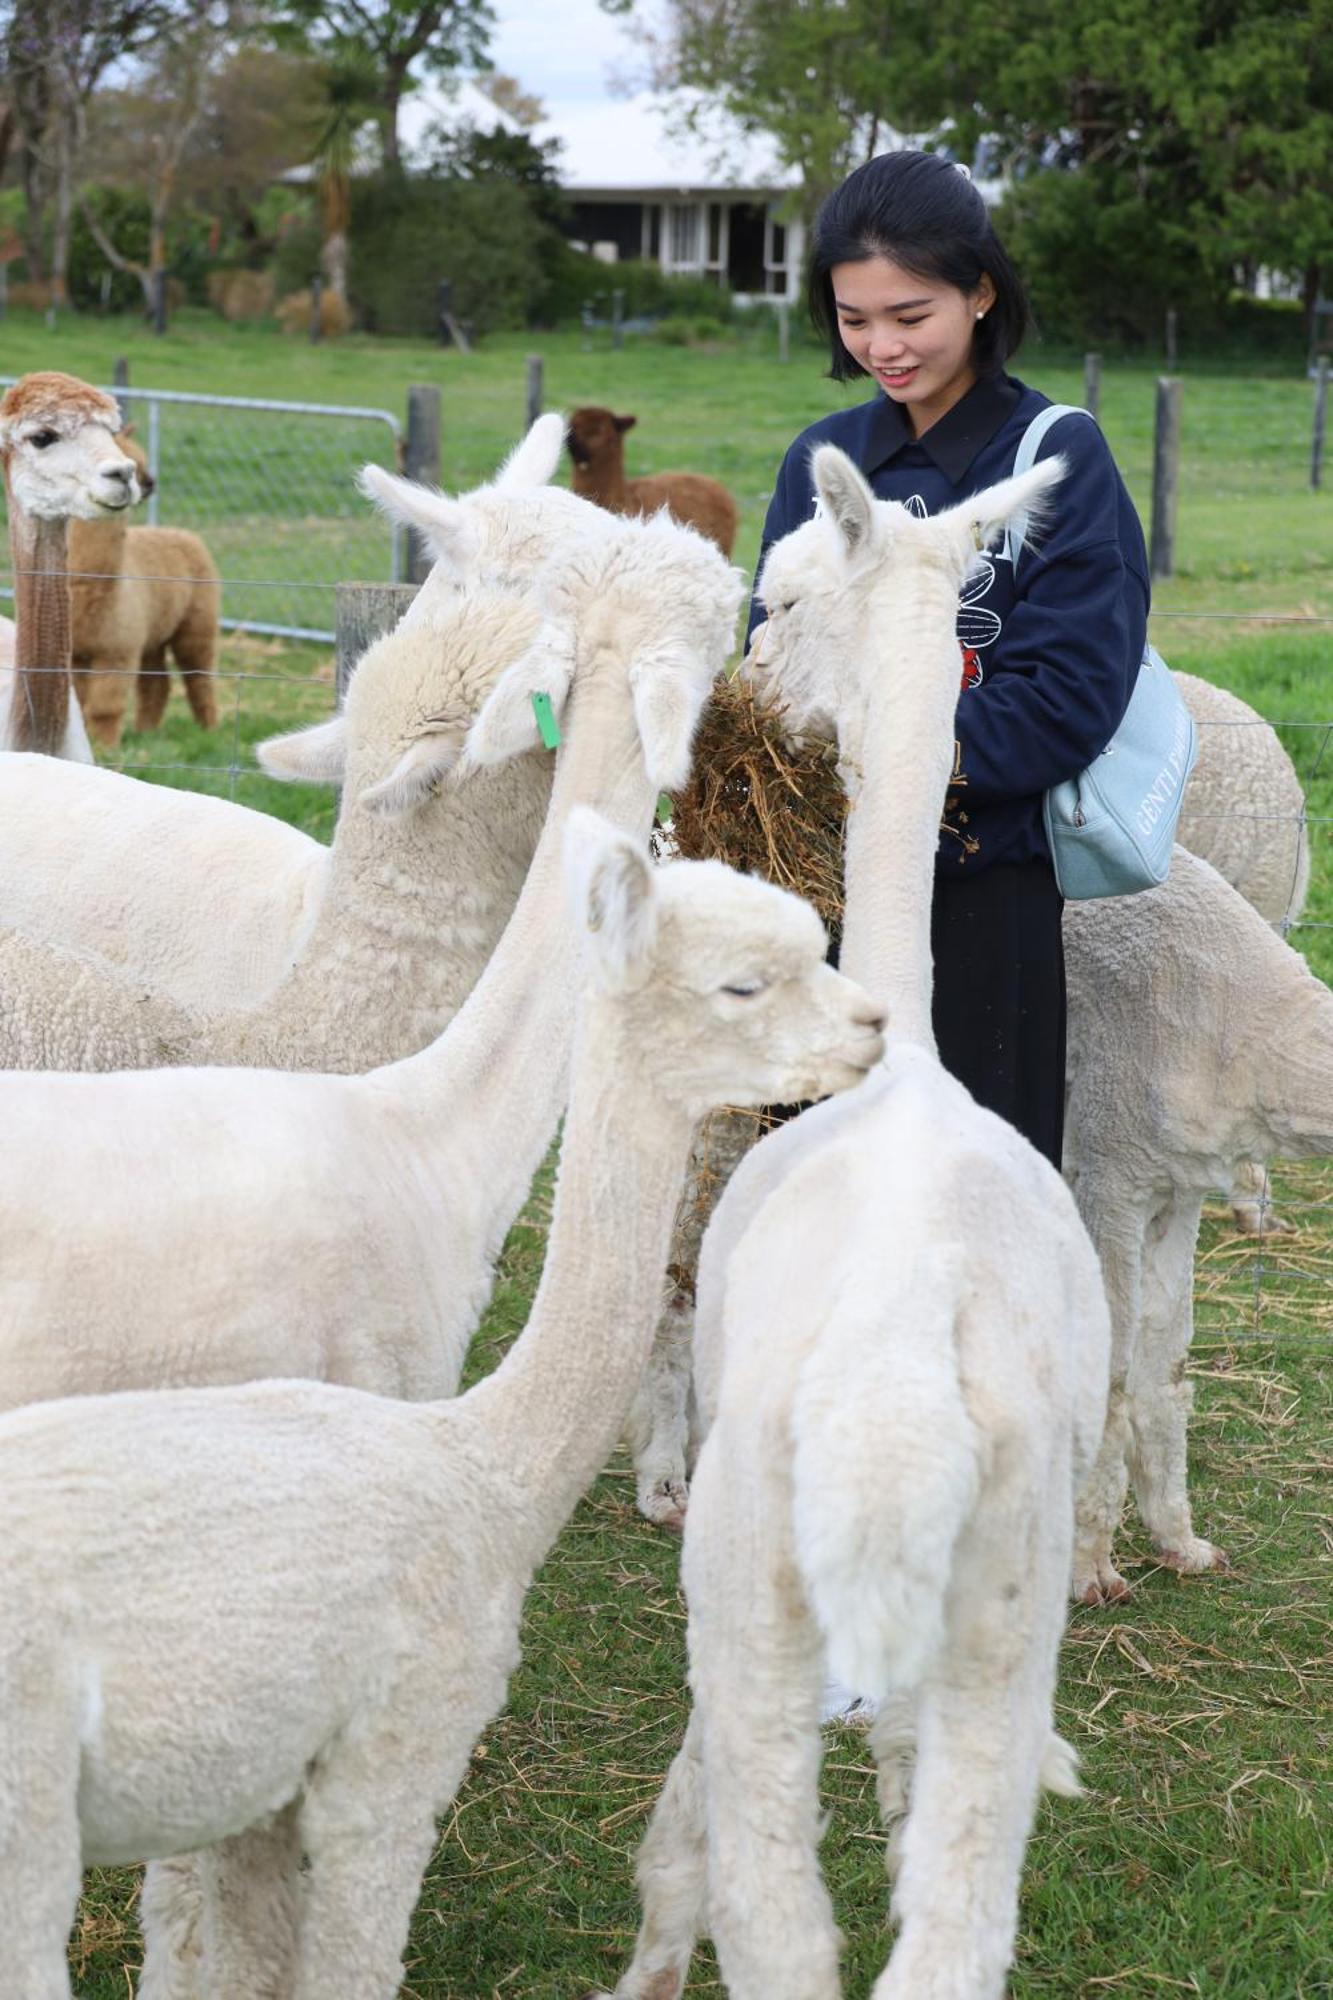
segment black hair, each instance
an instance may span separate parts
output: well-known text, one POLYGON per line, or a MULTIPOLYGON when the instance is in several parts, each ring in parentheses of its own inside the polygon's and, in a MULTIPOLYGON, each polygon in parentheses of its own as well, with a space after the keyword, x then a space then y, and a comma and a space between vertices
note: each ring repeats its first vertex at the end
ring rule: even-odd
POLYGON ((832 377, 840 382, 867 373, 841 343, 830 273, 838 265, 882 255, 913 274, 972 294, 986 275, 994 285, 995 299, 975 328, 973 358, 979 375, 998 374, 1029 328, 1029 310, 1024 286, 993 230, 986 205, 969 178, 942 155, 905 149, 880 155, 855 170, 822 203, 814 225, 807 300, 815 328, 829 338, 832 377))

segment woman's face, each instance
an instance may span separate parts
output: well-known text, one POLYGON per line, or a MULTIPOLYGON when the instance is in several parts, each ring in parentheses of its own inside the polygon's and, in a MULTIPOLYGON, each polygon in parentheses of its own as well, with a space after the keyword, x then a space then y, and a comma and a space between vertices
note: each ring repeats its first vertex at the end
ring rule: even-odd
POLYGON ((965 293, 943 282, 913 274, 880 254, 832 267, 830 275, 840 337, 849 354, 872 375, 893 401, 902 405, 915 434, 920 435, 966 393, 976 379, 972 348, 978 317, 991 309, 995 299, 993 283, 985 274, 975 292, 965 293))

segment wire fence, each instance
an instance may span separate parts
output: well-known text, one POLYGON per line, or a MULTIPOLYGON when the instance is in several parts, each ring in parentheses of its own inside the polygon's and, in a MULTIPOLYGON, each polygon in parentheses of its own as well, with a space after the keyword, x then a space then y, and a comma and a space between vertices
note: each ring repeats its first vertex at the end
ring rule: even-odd
MULTIPOLYGON (((146 456, 155 487, 134 520, 145 525, 164 523, 199 534, 223 578, 222 627, 248 633, 332 643, 335 637, 334 590, 347 579, 398 580, 406 574, 406 532, 376 514, 356 489, 355 474, 369 461, 397 470, 402 461, 403 427, 395 413, 382 409, 177 392, 126 386, 111 386, 146 456)), ((12 598, 13 584, 6 543, 0 558, 0 596, 12 598)), ((0 389, 19 378, 0 375, 0 389)))

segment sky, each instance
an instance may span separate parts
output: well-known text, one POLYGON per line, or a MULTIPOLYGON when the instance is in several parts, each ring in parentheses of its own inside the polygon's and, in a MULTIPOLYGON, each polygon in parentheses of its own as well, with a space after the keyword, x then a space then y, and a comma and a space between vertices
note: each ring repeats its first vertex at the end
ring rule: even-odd
POLYGON ((549 115, 549 129, 564 140, 562 180, 571 187, 601 184, 640 185, 719 181, 716 162, 721 145, 737 178, 761 180, 772 175, 775 164, 770 146, 737 141, 729 134, 709 146, 695 140, 674 140, 666 133, 662 102, 642 91, 631 97, 612 92, 611 79, 616 70, 628 81, 644 67, 624 17, 608 15, 594 0, 494 0, 497 23, 490 50, 496 68, 515 77, 525 91, 541 98, 549 115))

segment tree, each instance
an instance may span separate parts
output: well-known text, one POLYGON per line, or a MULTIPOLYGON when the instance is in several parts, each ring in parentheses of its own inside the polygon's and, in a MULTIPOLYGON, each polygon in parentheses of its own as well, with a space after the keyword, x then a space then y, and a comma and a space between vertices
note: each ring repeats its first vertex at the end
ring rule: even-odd
POLYGON ((362 63, 376 76, 375 101, 381 127, 384 163, 393 169, 399 165, 398 110, 403 95, 411 88, 410 67, 415 61, 438 73, 449 73, 465 65, 484 66, 493 11, 487 0, 284 0, 274 32, 333 62, 362 63))
MULTIPOLYGON (((653 81, 698 90, 750 129, 772 131, 785 161, 804 168, 808 203, 881 143, 885 121, 903 132, 933 134, 966 160, 983 135, 1014 181, 1013 210, 1027 222, 1059 222, 1046 239, 1095 260, 1098 242, 1122 259, 1109 281, 1122 298, 1150 266, 1184 293, 1224 298, 1239 266, 1258 264, 1303 275, 1309 302, 1333 259, 1333 0, 1082 0, 1005 0, 743 0, 652 0, 665 25, 651 45, 653 81)), ((609 12, 632 13, 648 0, 601 0, 609 12)))
POLYGON ((157 314, 166 272, 168 220, 178 193, 182 161, 207 109, 209 86, 245 16, 235 0, 200 0, 158 35, 152 62, 144 66, 134 87, 107 96, 99 108, 108 157, 126 162, 120 177, 122 182, 145 184, 150 208, 147 262, 129 257, 110 237, 89 200, 80 201, 85 220, 108 263, 139 280, 148 312, 157 314))
POLYGON ((49 273, 53 306, 65 304, 69 233, 89 99, 108 67, 159 35, 182 0, 5 0, 0 10, 7 75, 8 107, 18 134, 25 205, 24 241, 29 277, 39 281, 49 273), (47 253, 47 212, 55 206, 49 263, 47 253))

